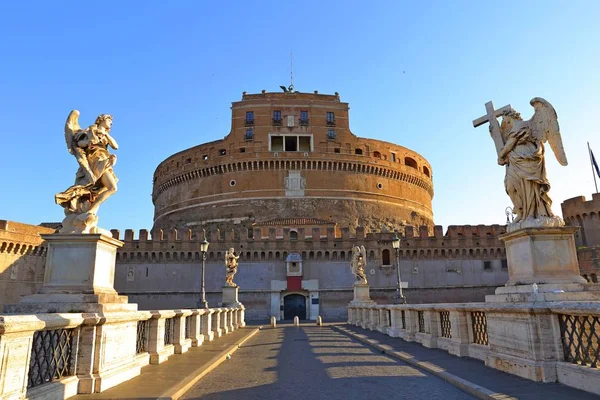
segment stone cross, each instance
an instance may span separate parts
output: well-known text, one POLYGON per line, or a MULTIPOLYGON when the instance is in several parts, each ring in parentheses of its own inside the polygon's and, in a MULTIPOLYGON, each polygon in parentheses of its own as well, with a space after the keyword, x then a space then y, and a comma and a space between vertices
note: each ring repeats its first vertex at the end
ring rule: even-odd
POLYGON ((504 112, 513 109, 509 104, 495 111, 492 101, 485 103, 486 111, 486 115, 473 120, 473 125, 475 128, 487 122, 491 123, 490 124, 490 134, 494 142, 498 155, 500 155, 500 152, 504 146, 504 142, 502 138, 500 130, 500 126, 496 118, 501 116, 504 112))

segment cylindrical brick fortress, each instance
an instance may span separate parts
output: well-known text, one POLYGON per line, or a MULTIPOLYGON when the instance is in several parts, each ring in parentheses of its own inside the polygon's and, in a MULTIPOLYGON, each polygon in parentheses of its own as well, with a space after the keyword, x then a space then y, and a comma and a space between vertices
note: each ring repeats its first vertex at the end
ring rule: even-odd
POLYGON ((155 207, 154 228, 218 228, 222 230, 235 226, 248 226, 282 218, 314 218, 334 222, 340 227, 364 226, 372 230, 401 230, 405 224, 433 226, 432 198, 433 194, 432 169, 426 159, 410 149, 382 141, 357 137, 349 130, 348 103, 341 102, 338 94, 328 95, 292 92, 244 94, 241 101, 232 103, 232 130, 224 139, 203 144, 172 155, 160 164, 155 171, 152 197, 155 207))

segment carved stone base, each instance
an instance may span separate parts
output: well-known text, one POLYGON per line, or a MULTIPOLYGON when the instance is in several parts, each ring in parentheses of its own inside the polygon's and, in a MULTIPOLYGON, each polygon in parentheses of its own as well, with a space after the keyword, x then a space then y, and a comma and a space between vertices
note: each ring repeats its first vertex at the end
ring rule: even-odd
POLYGON ((509 278, 506 286, 537 284, 582 284, 587 282, 580 275, 574 239, 574 235, 578 227, 552 227, 550 228, 526 228, 502 235, 498 237, 505 242, 507 255, 509 278))
POLYGON ((350 304, 375 304, 375 302, 370 299, 369 288, 369 284, 354 284, 354 298, 350 304))
POLYGON ((121 296, 114 290, 114 278, 116 251, 124 243, 111 237, 101 234, 52 234, 42 236, 48 244, 48 253, 46 259, 44 281, 43 285, 37 294, 23 297, 18 304, 5 306, 5 313, 79 312, 133 311, 137 310, 137 304, 128 304, 127 296, 121 296))
POLYGON ((507 303, 557 301, 600 301, 600 284, 585 283, 587 284, 549 284, 531 285, 520 285, 501 287, 497 288, 494 295, 487 295, 484 301, 492 303, 507 303))
POLYGON ((238 291, 239 287, 235 286, 236 287, 228 286, 222 286, 222 305, 226 307, 233 307, 241 305, 238 299, 238 291))

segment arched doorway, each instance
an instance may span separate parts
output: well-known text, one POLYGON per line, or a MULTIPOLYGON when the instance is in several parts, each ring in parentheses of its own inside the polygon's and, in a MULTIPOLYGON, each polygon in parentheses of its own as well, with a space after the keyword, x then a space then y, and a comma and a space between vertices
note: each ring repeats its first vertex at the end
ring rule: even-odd
POLYGON ((298 294, 290 294, 284 297, 284 320, 292 320, 296 315, 301 320, 306 320, 306 297, 302 295, 298 294))

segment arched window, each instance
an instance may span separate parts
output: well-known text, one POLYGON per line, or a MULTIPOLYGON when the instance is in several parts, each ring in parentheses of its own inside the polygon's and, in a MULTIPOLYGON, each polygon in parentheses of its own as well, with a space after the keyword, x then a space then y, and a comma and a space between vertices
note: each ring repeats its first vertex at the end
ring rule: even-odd
POLYGON ((385 265, 391 265, 390 260, 390 253, 389 249, 384 249, 382 252, 382 264, 385 265))
POLYGON ((418 169, 418 167, 417 162, 413 159, 409 157, 405 157, 404 162, 405 160, 405 165, 412 168, 417 169, 418 169))
POLYGON ((426 176, 431 177, 429 169, 425 166, 423 166, 423 172, 426 176))
POLYGON ((362 155, 363 153, 362 149, 358 148, 355 149, 355 154, 358 155, 362 155))
POLYGON ((296 231, 290 231, 290 232, 289 236, 290 240, 297 240, 298 238, 298 232, 296 231))
POLYGON ((373 153, 373 157, 381 159, 382 157, 381 153, 377 151, 374 151, 373 153))

